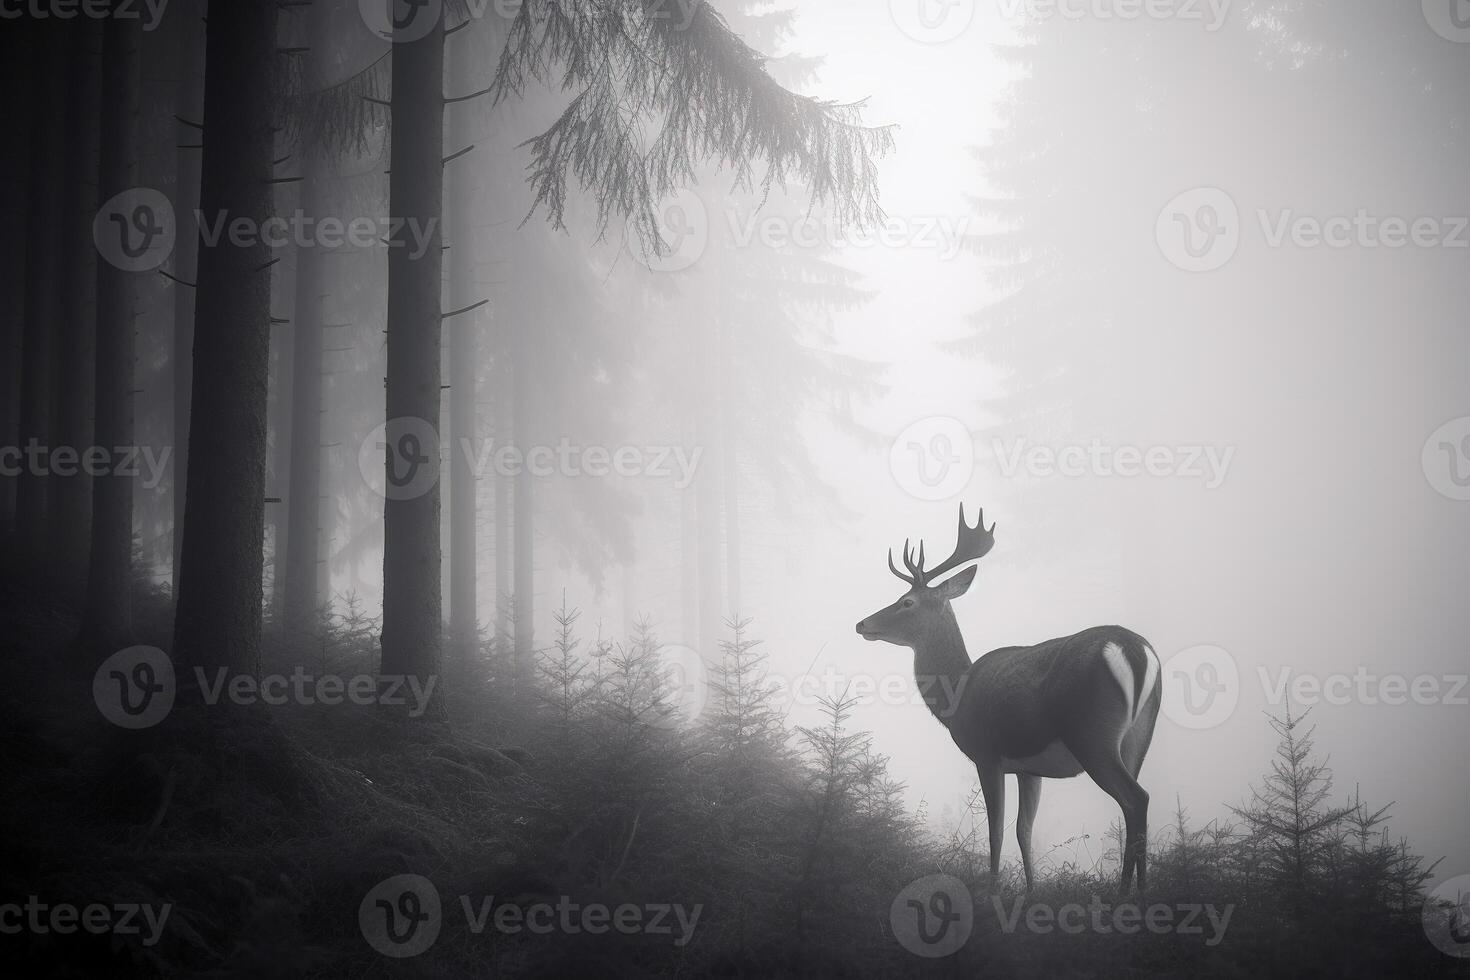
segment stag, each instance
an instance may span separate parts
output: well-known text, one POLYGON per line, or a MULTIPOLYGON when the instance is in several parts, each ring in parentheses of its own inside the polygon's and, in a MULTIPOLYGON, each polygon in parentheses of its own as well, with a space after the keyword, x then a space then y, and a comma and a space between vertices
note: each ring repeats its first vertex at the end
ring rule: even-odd
POLYGON ((1146 831, 1149 796, 1137 779, 1151 740, 1161 700, 1160 664, 1150 645, 1136 633, 1119 626, 1098 626, 1034 645, 998 648, 971 662, 950 602, 966 593, 976 575, 976 565, 940 580, 958 567, 983 558, 994 547, 994 524, 986 530, 982 509, 975 527, 969 527, 961 504, 955 553, 935 567, 927 570, 922 541, 916 556, 905 541, 902 572, 895 566, 890 548, 888 568, 910 588, 894 602, 857 623, 857 632, 868 640, 889 642, 913 650, 915 678, 926 705, 976 767, 988 818, 991 880, 998 876, 1004 825, 1005 775, 1015 773, 1019 797, 1016 831, 1028 890, 1034 885, 1031 834, 1044 778, 1069 778, 1084 772, 1121 807, 1124 823, 1121 889, 1128 892, 1136 869, 1138 890, 1146 888, 1146 831))

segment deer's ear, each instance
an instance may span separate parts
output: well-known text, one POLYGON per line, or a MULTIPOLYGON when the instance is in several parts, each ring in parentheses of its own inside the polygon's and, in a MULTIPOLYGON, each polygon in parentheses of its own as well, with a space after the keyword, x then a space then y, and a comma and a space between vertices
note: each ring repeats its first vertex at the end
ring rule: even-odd
POLYGON ((936 587, 941 597, 950 600, 962 596, 969 588, 977 572, 977 566, 971 567, 949 578, 936 587))

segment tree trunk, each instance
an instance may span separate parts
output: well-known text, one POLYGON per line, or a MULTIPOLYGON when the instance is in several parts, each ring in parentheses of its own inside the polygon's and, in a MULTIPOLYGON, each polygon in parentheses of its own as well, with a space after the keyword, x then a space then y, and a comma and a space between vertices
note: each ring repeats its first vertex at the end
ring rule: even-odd
MULTIPOLYGON (((494 479, 494 543, 496 610, 496 638, 498 645, 511 641, 513 628, 512 597, 515 589, 512 580, 512 499, 513 487, 511 479, 500 474, 497 467, 494 479)), ((506 369, 503 353, 496 358, 492 376, 496 381, 494 395, 494 427, 497 450, 513 437, 510 421, 510 374, 506 369)))
POLYGON ((705 382, 697 394, 695 425, 696 446, 703 447, 702 465, 695 478, 698 569, 699 654, 708 665, 718 662, 721 625, 722 578, 720 563, 721 499, 720 454, 716 429, 717 407, 712 404, 711 390, 717 378, 713 336, 701 336, 697 340, 696 376, 705 382))
POLYGON ((513 602, 515 668, 518 688, 529 692, 534 679, 534 478, 525 459, 532 446, 532 368, 529 355, 533 342, 528 324, 520 323, 515 346, 518 354, 513 364, 514 404, 512 413, 515 445, 520 452, 521 464, 514 478, 514 519, 513 602))
MULTIPOLYGON (((386 405, 388 423, 387 496, 384 508, 384 591, 381 675, 416 678, 424 685, 439 672, 442 625, 439 452, 438 438, 441 398, 442 189, 443 175, 443 14, 435 10, 436 24, 423 38, 395 44, 392 53, 392 115, 390 211, 400 222, 415 222, 426 235, 422 255, 414 248, 412 236, 402 232, 389 252, 386 405), (425 488, 410 477, 409 493, 394 493, 395 481, 405 470, 413 474, 421 466, 433 467, 435 476, 425 488), (395 455, 426 434, 430 444, 413 449, 412 459, 396 459, 395 455)), ((426 8, 412 8, 415 15, 424 17, 426 8)))
MULTIPOLYGON (((321 554, 321 496, 323 381, 324 303, 327 293, 326 256, 319 246, 304 241, 297 247, 293 320, 292 394, 289 434, 289 481, 284 501, 286 534, 284 545, 283 622, 288 633, 299 638, 315 634, 321 597, 319 589, 321 554)), ((319 221, 327 207, 327 162, 320 147, 312 145, 312 134, 303 137, 300 208, 307 221, 319 221)), ((308 13, 311 18, 306 87, 319 92, 330 82, 330 69, 334 53, 330 31, 331 6, 319 4, 308 13)))
MULTIPOLYGON (((25 326, 30 287, 26 274, 28 244, 30 149, 23 140, 11 140, 2 147, 4 171, 0 183, 4 204, 4 225, 0 229, 3 265, 0 269, 7 300, 0 312, 0 406, 0 447, 20 447, 20 404, 25 326)), ((17 133, 30 133, 35 100, 33 29, 14 26, 0 34, 7 108, 11 125, 17 133)), ((5 468, 0 473, 0 547, 0 571, 8 585, 19 573, 16 513, 18 475, 24 459, 7 456, 0 461, 5 468)))
MULTIPOLYGON (((131 598, 133 482, 131 476, 108 471, 98 476, 93 485, 90 564, 87 583, 87 610, 83 629, 84 643, 97 653, 129 644, 132 631, 131 598)), ((95 376, 97 445, 110 449, 134 444, 134 378, 136 298, 136 274, 100 260, 97 264, 97 310, 95 376)), ((137 184, 137 112, 140 89, 139 34, 135 21, 112 16, 103 27, 101 134, 97 197, 104 202, 137 184)))
MULTIPOLYGON (((297 250, 294 313, 291 324, 294 350, 291 360, 292 393, 289 426, 289 482, 284 504, 286 512, 283 562, 278 559, 285 629, 293 635, 307 636, 314 631, 320 598, 317 587, 320 552, 321 471, 321 439, 323 344, 324 256, 318 246, 303 242, 297 250)), ((318 153, 309 148, 304 151, 305 158, 301 200, 302 213, 310 220, 323 214, 323 168, 318 153)))
MULTIPOLYGON (((51 449, 54 437, 53 364, 56 320, 59 309, 59 223, 55 217, 63 212, 61 174, 56 164, 63 154, 63 123, 65 116, 66 43, 60 24, 46 23, 36 28, 38 92, 30 130, 31 159, 26 263, 26 311, 21 358, 20 445, 23 451, 33 446, 51 449)), ((21 568, 32 581, 49 566, 49 495, 52 485, 40 467, 26 463, 17 477, 17 526, 21 568)))
POLYGON ((739 494, 739 472, 728 420, 722 435, 724 440, 723 445, 722 472, 724 496, 724 507, 726 574, 726 602, 731 620, 738 622, 742 614, 739 494))
MULTIPOLYGON (((682 642, 687 646, 693 647, 699 641, 699 608, 698 517, 695 487, 691 485, 678 490, 680 510, 679 526, 680 530, 680 585, 682 642)), ((687 426, 680 434, 687 450, 694 446, 696 438, 692 427, 687 426)))
MULTIPOLYGON (((200 183, 200 151, 193 138, 183 138, 176 155, 177 181, 175 216, 178 232, 175 246, 173 275, 182 282, 174 284, 174 327, 172 351, 172 390, 173 472, 171 494, 173 514, 172 541, 172 572, 175 595, 178 589, 183 532, 196 290, 198 231, 194 210, 199 205, 200 183)), ((200 125, 203 115, 203 80, 204 36, 202 19, 187 15, 180 26, 176 113, 189 123, 200 125)), ((197 130, 181 124, 180 133, 191 137, 197 130)))
MULTIPOLYGON (((451 453, 450 586, 450 629, 462 652, 472 649, 478 630, 476 606, 477 586, 476 481, 471 454, 477 454, 476 406, 477 402, 478 335, 483 322, 480 309, 450 319, 450 431, 454 442, 451 453)), ((475 185, 471 159, 457 160, 453 182, 450 308, 462 310, 481 299, 475 275, 476 236, 475 185)), ((462 95, 473 90, 472 61, 463 53, 454 59, 452 94, 462 95)), ((456 126, 456 148, 468 144, 472 136, 462 124, 456 126)))
MULTIPOLYGON (((66 306, 57 356, 57 445, 71 447, 79 453, 95 443, 93 423, 96 373, 97 251, 92 238, 92 221, 98 205, 99 141, 98 128, 101 94, 97 46, 101 36, 97 21, 83 20, 72 28, 71 76, 68 97, 68 130, 64 182, 69 197, 64 226, 63 294, 66 306)), ((92 480, 80 466, 74 473, 53 480, 54 557, 60 586, 66 595, 80 599, 86 595, 92 518, 92 480)))
MULTIPOLYGON (((182 664, 249 672, 257 663, 261 624, 267 389, 269 367, 271 254, 262 239, 236 246, 227 235, 199 252, 185 517, 173 658, 182 664)), ((206 220, 245 218, 260 227, 272 211, 273 108, 276 100, 275 7, 274 3, 215 3, 207 25, 206 84, 200 202, 206 220)))

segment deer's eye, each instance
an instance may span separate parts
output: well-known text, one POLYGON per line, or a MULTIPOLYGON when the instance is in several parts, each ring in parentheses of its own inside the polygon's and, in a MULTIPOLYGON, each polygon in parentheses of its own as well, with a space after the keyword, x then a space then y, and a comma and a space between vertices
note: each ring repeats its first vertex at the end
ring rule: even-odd
POLYGON ((902 608, 912 608, 915 604, 915 600, 912 598, 905 598, 901 604, 902 608))

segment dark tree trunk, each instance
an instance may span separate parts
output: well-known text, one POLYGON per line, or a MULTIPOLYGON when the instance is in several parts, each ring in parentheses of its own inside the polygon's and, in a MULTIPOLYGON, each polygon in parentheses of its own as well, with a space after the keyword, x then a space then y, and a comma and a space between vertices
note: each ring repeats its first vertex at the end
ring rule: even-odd
MULTIPOLYGON (((52 447, 55 433, 53 359, 60 295, 58 275, 61 224, 55 217, 63 212, 61 173, 56 164, 64 152, 66 44, 61 25, 49 22, 36 27, 38 93, 30 129, 31 164, 26 262, 26 315, 21 354, 20 447, 27 451, 31 446, 52 447)), ((24 464, 17 479, 18 549, 22 567, 33 582, 49 565, 49 515, 51 482, 39 467, 24 464)))
MULTIPOLYGON (((0 447, 20 447, 20 400, 26 312, 30 288, 27 277, 30 153, 24 140, 8 140, 0 150, 4 170, 0 177, 4 224, 0 228, 0 270, 6 301, 0 312, 0 447)), ((14 25, 0 34, 0 52, 6 95, 4 101, 10 125, 19 133, 30 133, 34 106, 34 61, 33 30, 14 25)), ((0 571, 7 582, 17 575, 16 500, 18 469, 24 460, 8 456, 0 461, 6 468, 0 475, 0 571)))
MULTIPOLYGON (((292 322, 293 338, 291 416, 289 431, 289 481, 284 506, 287 510, 282 609, 286 631, 299 637, 315 633, 320 602, 321 512, 324 304, 327 295, 326 256, 320 247, 303 242, 296 252, 295 299, 292 322)), ((320 220, 327 206, 327 162, 322 147, 313 144, 313 134, 304 135, 300 209, 309 221, 320 220)), ((307 88, 318 92, 328 84, 334 52, 330 29, 331 6, 319 4, 310 12, 310 48, 307 65, 307 88)))
MULTIPOLYGON (((417 222, 425 237, 421 255, 406 230, 388 255, 388 291, 386 413, 389 423, 388 493, 384 508, 384 590, 381 673, 386 676, 415 677, 424 685, 439 672, 442 630, 440 480, 434 479, 421 493, 393 494, 393 478, 409 460, 393 458, 401 446, 397 425, 424 432, 438 432, 440 420, 441 347, 443 128, 443 22, 441 14, 432 30, 418 40, 395 44, 391 55, 393 80, 390 211, 401 223, 417 222)), ((438 439, 413 451, 427 455, 421 465, 439 468, 438 439)))
MULTIPOLYGON (((131 597, 133 484, 131 476, 109 472, 99 475, 93 485, 90 564, 87 582, 87 607, 83 635, 87 647, 99 652, 129 644, 132 632, 131 597)), ((95 436, 98 446, 110 448, 134 444, 134 370, 137 273, 123 270, 106 261, 98 261, 95 378, 96 404, 95 436)), ((114 16, 103 27, 101 137, 98 176, 98 198, 104 202, 137 184, 137 113, 139 94, 139 34, 136 21, 114 16)))
MULTIPOLYGON (((260 238, 236 246, 226 234, 210 247, 200 240, 185 518, 175 635, 175 660, 185 664, 248 672, 257 662, 261 620, 267 391, 269 365, 271 254, 260 238)), ((213 223, 222 212, 261 224, 270 216, 276 67, 275 3, 215 3, 207 25, 206 84, 200 201, 205 220, 213 223)))
MULTIPOLYGON (((173 514, 172 541, 172 571, 175 594, 178 588, 184 517, 196 291, 194 285, 197 275, 198 229, 194 213, 199 204, 201 155, 197 129, 180 123, 175 214, 178 231, 174 254, 174 276, 183 282, 174 283, 172 366, 172 421, 173 443, 171 499, 173 514)), ((187 15, 180 26, 176 113, 189 124, 200 125, 203 115, 204 20, 187 15)))
MULTIPOLYGON (((292 323, 294 352, 291 361, 292 392, 289 426, 289 480, 286 500, 284 563, 277 561, 277 570, 284 569, 281 582, 285 628, 294 634, 306 634, 313 630, 320 598, 317 587, 320 554, 322 373, 323 345, 324 256, 319 247, 304 243, 297 250, 294 313, 292 323)), ((317 153, 307 149, 301 208, 310 219, 322 214, 322 165, 317 153)))
MULTIPOLYGON (((68 130, 64 182, 68 198, 64 229, 63 294, 66 306, 57 358, 57 444, 81 452, 95 442, 93 423, 96 373, 97 251, 92 238, 93 217, 98 206, 99 141, 98 128, 101 99, 98 50, 101 34, 96 21, 84 19, 72 28, 71 78, 68 94, 68 130)), ((80 466, 74 473, 53 480, 54 555, 60 587, 67 595, 79 599, 86 594, 92 519, 92 480, 80 466)))

